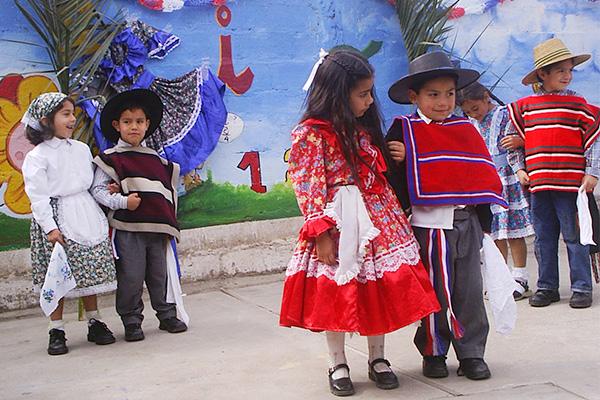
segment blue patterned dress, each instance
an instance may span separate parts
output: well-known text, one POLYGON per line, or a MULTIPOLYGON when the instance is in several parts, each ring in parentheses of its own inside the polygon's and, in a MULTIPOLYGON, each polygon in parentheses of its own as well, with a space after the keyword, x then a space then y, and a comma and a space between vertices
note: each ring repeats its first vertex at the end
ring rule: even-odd
POLYGON ((503 185, 503 195, 509 206, 508 210, 492 203, 491 208, 493 216, 491 237, 495 240, 523 238, 534 234, 530 213, 528 193, 524 191, 517 177, 507 162, 507 150, 500 146, 500 141, 508 134, 510 127, 510 122, 507 108, 503 106, 495 108, 487 114, 479 124, 479 129, 485 141, 503 185))

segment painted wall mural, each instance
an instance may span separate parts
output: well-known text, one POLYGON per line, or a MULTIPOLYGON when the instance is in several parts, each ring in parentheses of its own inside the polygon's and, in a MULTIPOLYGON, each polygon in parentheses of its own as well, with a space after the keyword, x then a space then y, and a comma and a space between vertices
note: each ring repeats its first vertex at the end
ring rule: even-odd
MULTIPOLYGON (((395 114, 408 112, 410 108, 397 106, 387 98, 387 88, 406 71, 407 61, 394 8, 389 0, 310 0, 293 2, 276 0, 253 1, 228 0, 114 0, 111 7, 123 9, 128 21, 139 20, 157 29, 177 36, 181 42, 163 59, 147 58, 142 66, 153 75, 172 81, 196 68, 209 68, 225 85, 226 121, 215 148, 205 161, 193 168, 182 178, 179 216, 183 229, 203 226, 298 215, 297 204, 286 177, 290 132, 300 116, 304 93, 301 88, 321 48, 329 49, 343 44, 366 51, 377 71, 376 86, 387 126, 395 114)), ((600 31, 596 22, 600 17, 600 4, 591 0, 462 0, 452 11, 452 30, 445 45, 471 67, 484 71, 483 84, 498 83, 495 94, 506 102, 528 94, 530 89, 520 85, 520 79, 531 67, 532 47, 556 33, 575 52, 593 53, 592 60, 576 69, 573 87, 596 104, 600 103, 600 70, 597 35, 600 31)), ((35 72, 45 69, 42 49, 13 42, 0 41, 4 56, 0 62, 0 250, 28 246, 29 204, 24 192, 19 166, 29 147, 18 122, 30 101, 41 91, 55 90, 54 78, 35 72)), ((11 1, 2 0, 0 39, 40 42, 11 1)))

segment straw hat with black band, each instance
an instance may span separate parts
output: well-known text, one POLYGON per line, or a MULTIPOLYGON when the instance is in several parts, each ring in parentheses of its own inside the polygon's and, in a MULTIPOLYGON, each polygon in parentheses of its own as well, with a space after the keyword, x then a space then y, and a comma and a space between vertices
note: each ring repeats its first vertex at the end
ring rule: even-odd
POLYGON ((393 84, 389 89, 388 94, 391 100, 400 104, 411 104, 408 94, 409 89, 415 85, 415 83, 437 78, 441 76, 452 75, 457 78, 457 90, 458 90, 472 83, 478 79, 480 75, 476 70, 458 68, 453 65, 447 54, 441 51, 434 51, 417 57, 409 63, 409 73, 393 84))
POLYGON ((117 94, 111 98, 104 107, 101 113, 100 120, 101 129, 104 136, 113 143, 117 143, 120 137, 119 132, 112 126, 112 121, 119 120, 123 105, 129 104, 134 105, 138 105, 144 109, 148 114, 147 116, 150 121, 149 127, 145 134, 144 139, 151 135, 159 126, 162 120, 164 106, 159 96, 151 90, 145 89, 134 89, 117 94))
POLYGON ((534 47, 533 52, 534 63, 535 69, 528 73, 522 80, 522 85, 530 85, 539 82, 537 70, 546 66, 566 60, 573 59, 573 65, 576 66, 590 59, 592 55, 586 54, 573 55, 560 39, 556 38, 552 38, 534 47))

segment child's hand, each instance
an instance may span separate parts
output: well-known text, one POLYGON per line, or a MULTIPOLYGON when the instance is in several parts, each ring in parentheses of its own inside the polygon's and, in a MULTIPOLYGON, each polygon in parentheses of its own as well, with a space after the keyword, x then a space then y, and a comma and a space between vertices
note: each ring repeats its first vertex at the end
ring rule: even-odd
POLYGON ((64 238, 62 234, 59 229, 54 229, 47 234, 47 238, 50 243, 54 244, 57 242, 64 246, 65 244, 64 238))
POLYGON ((389 142, 388 143, 388 147, 393 160, 397 162, 401 162, 404 161, 406 154, 405 144, 399 141, 391 141, 389 142))
POLYGON ((597 184, 598 182, 598 178, 592 175, 586 174, 583 179, 582 181, 582 185, 586 191, 587 192, 592 192, 597 184))
POLYGON ((113 182, 108 185, 108 189, 110 193, 111 194, 115 194, 120 193, 120 186, 118 183, 114 182, 113 182))
POLYGON ((520 136, 516 135, 509 135, 501 139, 500 144, 502 147, 508 150, 513 150, 524 146, 524 141, 520 136))
POLYGON ((336 254, 335 243, 328 232, 325 232, 316 238, 316 250, 317 256, 319 261, 324 263, 328 265, 335 265, 337 262, 336 258, 336 254))
POLYGON ((141 199, 137 193, 133 193, 127 196, 127 209, 131 211, 132 211, 136 210, 139 206, 142 200, 141 199))
POLYGON ((529 186, 530 182, 529 176, 527 172, 525 170, 521 169, 522 170, 518 170, 516 174, 522 186, 529 186))

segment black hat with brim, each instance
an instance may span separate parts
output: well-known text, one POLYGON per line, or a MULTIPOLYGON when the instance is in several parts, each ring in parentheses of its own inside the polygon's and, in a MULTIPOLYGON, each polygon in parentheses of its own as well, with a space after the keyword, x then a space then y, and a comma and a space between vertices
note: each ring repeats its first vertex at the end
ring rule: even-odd
POLYGON ((144 139, 151 135, 157 129, 161 122, 163 114, 163 104, 159 96, 151 90, 145 89, 134 89, 117 94, 111 98, 104 107, 101 113, 100 120, 101 129, 104 136, 113 143, 117 143, 120 136, 119 132, 113 127, 112 121, 119 120, 123 105, 129 104, 134 105, 138 105, 144 109, 148 114, 147 116, 150 121, 149 127, 145 134, 144 139))
POLYGON ((409 93, 409 89, 419 82, 427 81, 442 76, 455 76, 457 80, 457 90, 461 89, 476 81, 480 77, 480 72, 470 69, 456 68, 452 63, 446 53, 440 51, 436 51, 419 56, 409 63, 409 73, 393 84, 389 89, 388 94, 391 100, 400 104, 410 104, 409 93))

